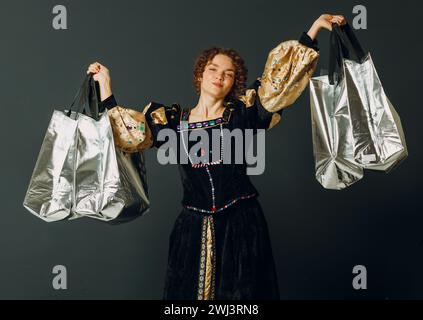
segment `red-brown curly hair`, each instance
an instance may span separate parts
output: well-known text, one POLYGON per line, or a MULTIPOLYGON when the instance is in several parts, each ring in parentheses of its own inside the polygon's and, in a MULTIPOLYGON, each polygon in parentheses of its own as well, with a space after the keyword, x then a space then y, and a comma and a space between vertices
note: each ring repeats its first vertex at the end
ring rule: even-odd
POLYGON ((208 62, 213 60, 214 57, 218 54, 223 54, 231 58, 235 68, 235 76, 233 85, 230 91, 225 98, 225 100, 236 100, 240 96, 245 94, 248 69, 246 68, 245 63, 242 57, 233 49, 224 48, 220 47, 212 47, 207 49, 203 50, 196 60, 194 65, 193 76, 193 84, 195 88, 198 95, 201 93, 201 80, 203 73, 208 62))

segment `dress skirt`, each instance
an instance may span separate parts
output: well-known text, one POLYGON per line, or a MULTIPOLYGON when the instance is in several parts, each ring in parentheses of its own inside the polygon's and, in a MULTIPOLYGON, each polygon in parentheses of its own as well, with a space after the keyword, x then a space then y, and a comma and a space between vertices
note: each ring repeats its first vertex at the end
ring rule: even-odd
POLYGON ((280 299, 277 277, 267 224, 260 204, 256 197, 239 201, 222 211, 212 214, 193 211, 184 207, 176 220, 169 239, 169 249, 163 300, 169 300, 261 300, 269 300, 280 299))

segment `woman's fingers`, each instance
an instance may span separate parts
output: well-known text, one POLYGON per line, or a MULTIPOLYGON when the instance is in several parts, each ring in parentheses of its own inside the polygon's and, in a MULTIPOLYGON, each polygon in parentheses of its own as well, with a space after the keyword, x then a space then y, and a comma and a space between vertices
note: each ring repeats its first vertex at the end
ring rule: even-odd
POLYGON ((99 72, 99 71, 96 67, 90 66, 87 71, 87 74, 91 72, 91 73, 95 74, 99 72))
POLYGON ((95 73, 99 72, 100 70, 100 66, 98 66, 95 62, 94 64, 90 64, 88 68, 89 71, 95 73))
POLYGON ((346 23, 346 22, 345 18, 341 15, 337 15, 333 16, 333 17, 331 21, 333 23, 337 23, 338 25, 342 25, 346 23))
POLYGON ((333 19, 329 22, 334 23, 335 23, 339 25, 341 25, 342 21, 339 19, 333 18, 335 19, 333 19))
POLYGON ((91 73, 96 74, 101 73, 99 72, 108 73, 108 69, 104 66, 98 62, 93 62, 95 63, 90 64, 87 70, 87 74, 91 72, 91 73))

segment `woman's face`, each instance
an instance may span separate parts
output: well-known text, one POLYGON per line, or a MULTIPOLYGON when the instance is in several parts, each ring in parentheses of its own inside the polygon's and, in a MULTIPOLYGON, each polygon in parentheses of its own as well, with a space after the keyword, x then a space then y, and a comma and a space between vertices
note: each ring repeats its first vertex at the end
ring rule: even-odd
POLYGON ((209 94, 219 99, 224 98, 230 91, 233 85, 235 78, 235 68, 231 58, 223 54, 217 54, 205 67, 202 78, 201 83, 201 91, 209 94))

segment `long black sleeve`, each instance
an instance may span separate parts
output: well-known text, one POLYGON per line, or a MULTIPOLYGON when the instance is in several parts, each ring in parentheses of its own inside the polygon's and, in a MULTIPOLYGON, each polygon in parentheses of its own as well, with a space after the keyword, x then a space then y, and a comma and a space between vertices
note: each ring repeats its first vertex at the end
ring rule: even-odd
POLYGON ((303 32, 300 37, 298 41, 302 44, 313 49, 318 52, 319 52, 318 43, 317 38, 313 40, 310 37, 306 32, 303 32))
POLYGON ((100 113, 104 112, 105 108, 110 109, 116 106, 117 106, 117 104, 114 96, 113 94, 107 98, 103 101, 99 102, 99 111, 100 113))

